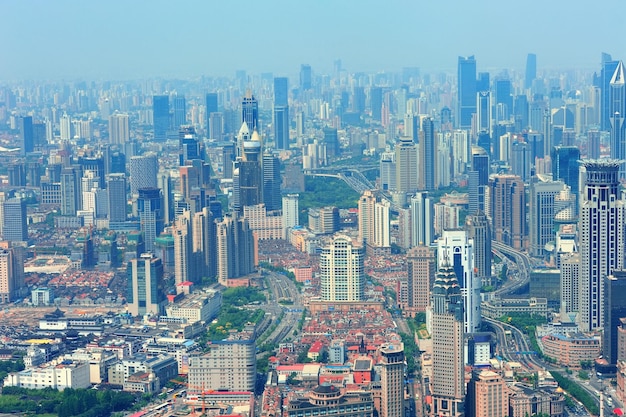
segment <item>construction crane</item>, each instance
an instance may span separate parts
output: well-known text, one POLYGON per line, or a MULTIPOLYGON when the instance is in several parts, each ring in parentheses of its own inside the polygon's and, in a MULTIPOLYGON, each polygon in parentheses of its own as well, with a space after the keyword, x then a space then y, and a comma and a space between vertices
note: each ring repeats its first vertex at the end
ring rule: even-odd
MULTIPOLYGON (((174 379, 173 378, 170 382, 181 385, 186 386, 188 389, 199 390, 199 394, 201 398, 202 411, 201 416, 205 416, 206 407, 205 398, 205 394, 209 394, 214 392, 214 390, 205 390, 204 383, 200 387, 189 383, 174 379)), ((195 411, 195 406, 193 406, 192 416, 196 416, 195 411)))

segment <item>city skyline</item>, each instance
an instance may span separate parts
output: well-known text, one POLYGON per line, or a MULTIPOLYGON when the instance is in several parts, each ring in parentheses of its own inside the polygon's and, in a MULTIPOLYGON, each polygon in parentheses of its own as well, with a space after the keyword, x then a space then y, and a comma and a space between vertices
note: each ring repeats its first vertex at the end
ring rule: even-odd
POLYGON ((123 79, 154 77, 188 77, 204 75, 232 75, 236 70, 245 69, 294 76, 302 63, 309 63, 315 73, 332 73, 334 60, 341 59, 344 68, 350 71, 392 71, 407 67, 419 67, 426 71, 439 70, 454 72, 457 56, 475 55, 479 71, 509 68, 524 71, 527 53, 536 53, 538 70, 578 68, 593 69, 599 66, 601 52, 607 52, 618 58, 626 55, 625 49, 611 29, 619 27, 619 10, 626 11, 626 4, 612 0, 602 7, 581 9, 563 1, 549 2, 530 1, 517 8, 486 0, 466 4, 460 3, 452 10, 434 3, 394 2, 384 7, 373 1, 317 2, 294 4, 285 0, 266 2, 190 2, 173 6, 162 1, 147 3, 123 3, 116 0, 99 9, 71 0, 56 2, 4 2, 0 7, 4 20, 0 28, 0 37, 11 40, 0 45, 0 78, 5 80, 94 78, 123 79), (565 22, 596 22, 583 31, 565 22), (247 11, 243 20, 239 18, 242 9, 247 11))

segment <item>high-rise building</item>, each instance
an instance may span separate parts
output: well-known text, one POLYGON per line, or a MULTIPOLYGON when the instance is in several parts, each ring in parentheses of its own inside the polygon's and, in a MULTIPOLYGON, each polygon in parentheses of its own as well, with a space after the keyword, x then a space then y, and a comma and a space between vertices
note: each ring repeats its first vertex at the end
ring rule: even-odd
POLYGON ((491 132, 492 118, 491 107, 491 96, 489 90, 483 91, 479 90, 477 93, 477 102, 476 125, 476 132, 491 132))
POLYGON ((469 213, 474 213, 479 210, 486 211, 485 202, 486 204, 486 190, 488 186, 490 167, 489 155, 482 147, 476 146, 472 146, 471 151, 471 169, 468 174, 469 213))
POLYGON ((537 73, 537 69, 536 54, 530 52, 527 56, 526 64, 525 77, 525 81, 524 86, 526 90, 532 87, 533 82, 536 78, 537 73))
POLYGON ((495 80, 494 81, 495 111, 494 118, 496 123, 502 121, 508 121, 513 110, 513 97, 511 93, 512 87, 511 80, 507 78, 500 78, 495 80))
POLYGON ((623 63, 620 60, 610 80, 609 87, 609 108, 610 134, 610 152, 611 158, 622 161, 620 169, 620 179, 626 178, 626 141, 626 125, 624 122, 626 118, 626 82, 623 63))
POLYGON ((234 164, 233 175, 233 209, 243 214, 243 207, 255 205, 259 204, 263 202, 263 181, 261 161, 261 153, 262 147, 258 133, 255 130, 250 139, 242 141, 242 156, 237 159, 234 164))
POLYGON ((211 114, 219 112, 218 103, 218 93, 207 93, 205 97, 206 115, 206 120, 208 124, 206 128, 208 137, 212 139, 220 140, 220 138, 214 137, 211 135, 209 135, 209 132, 214 132, 215 130, 212 122, 211 121, 211 114))
POLYGON ((208 138, 213 140, 220 141, 223 139, 224 129, 224 114, 220 112, 214 112, 209 115, 209 119, 208 124, 209 122, 210 129, 207 133, 208 138))
POLYGON ((402 193, 412 193, 418 190, 418 161, 417 144, 410 138, 403 137, 395 144, 396 181, 395 179, 396 191, 402 193))
POLYGON ((412 314, 419 312, 425 312, 430 303, 430 292, 434 283, 435 277, 435 254, 429 247, 423 246, 415 246, 407 251, 407 272, 408 306, 407 310, 412 314))
POLYGON ((370 190, 365 190, 358 201, 359 216, 358 220, 359 230, 359 239, 365 246, 375 248, 390 248, 390 204, 387 200, 383 199, 374 192, 370 190))
POLYGON ((178 284, 189 281, 198 283, 197 277, 195 273, 193 251, 191 211, 185 210, 182 214, 177 217, 172 228, 172 234, 174 241, 174 271, 175 283, 178 284))
POLYGON ((420 154, 420 163, 421 171, 418 176, 419 180, 418 182, 421 190, 432 191, 437 188, 436 177, 436 157, 437 147, 433 121, 429 116, 422 119, 421 125, 419 150, 420 154))
POLYGON ((384 191, 395 191, 396 187, 396 174, 395 153, 391 152, 384 152, 381 154, 380 165, 380 188, 384 191))
POLYGON ((180 126, 179 133, 179 164, 180 166, 188 164, 195 160, 202 159, 202 154, 201 144, 197 137, 195 129, 193 126, 186 125, 184 126, 180 126))
POLYGON ((445 260, 440 266, 433 288, 432 325, 433 358, 432 393, 432 410, 434 416, 461 417, 464 413, 465 387, 464 362, 464 313, 461 289, 453 267, 445 260))
POLYGON ((466 415, 473 417, 501 417, 509 415, 509 394, 507 384, 499 374, 490 370, 475 370, 468 385, 467 399, 469 407, 466 407, 466 415))
POLYGON ((172 128, 177 131, 181 126, 186 124, 186 101, 184 95, 176 95, 173 99, 173 115, 172 113, 173 118, 172 120, 173 124, 172 128))
POLYGON ((312 70, 310 65, 306 64, 302 64, 300 71, 300 90, 301 92, 309 90, 312 88, 312 70))
POLYGON ((192 233, 193 237, 193 252, 195 259, 195 267, 198 278, 214 278, 217 274, 217 249, 215 216, 209 207, 204 207, 202 210, 194 214, 193 219, 192 233))
POLYGON ((125 222, 127 218, 127 205, 126 182, 125 174, 117 173, 107 175, 108 205, 108 214, 110 223, 116 223, 125 222))
POLYGON ((289 229, 299 225, 299 194, 287 194, 282 196, 282 202, 283 224, 286 232, 289 229))
POLYGON ((404 417, 404 363, 405 359, 403 343, 395 344, 387 343, 380 346, 380 355, 381 359, 380 366, 381 399, 380 404, 380 417, 404 417))
POLYGON ((472 124, 472 115, 476 113, 476 96, 477 92, 476 83, 477 79, 476 64, 475 56, 458 57, 457 86, 457 101, 456 124, 460 129, 470 129, 472 124))
POLYGON ((154 141, 163 141, 167 140, 167 134, 170 127, 170 119, 169 96, 165 95, 155 95, 153 98, 153 114, 154 136, 154 141))
POLYGON ((602 345, 603 358, 611 365, 615 365, 618 360, 618 328, 622 328, 620 319, 626 318, 626 271, 620 270, 604 278, 604 325, 602 345))
POLYGON ((166 299, 164 290, 163 267, 161 259, 156 257, 150 253, 146 253, 137 258, 131 260, 128 264, 127 271, 128 277, 127 294, 126 298, 129 313, 134 316, 152 315, 155 316, 163 315, 166 299))
POLYGON ((491 268, 492 264, 492 253, 491 248, 492 234, 490 221, 483 211, 478 211, 473 214, 468 215, 466 219, 466 229, 468 234, 468 238, 473 240, 474 244, 474 262, 476 279, 480 281, 482 286, 489 286, 493 285, 491 268))
POLYGON ((382 87, 371 87, 369 92, 370 94, 370 102, 372 121, 380 123, 382 119, 381 120, 382 111, 381 113, 383 102, 383 91, 382 87))
POLYGON ((255 242, 247 220, 244 218, 239 218, 237 213, 234 212, 229 215, 225 215, 222 221, 217 224, 216 236, 217 244, 217 272, 218 282, 223 285, 228 286, 229 279, 242 277, 251 273, 254 271, 256 255, 255 242))
POLYGON ((570 188, 572 195, 573 193, 577 198, 579 194, 579 176, 580 154, 580 149, 575 146, 554 146, 551 152, 552 174, 552 179, 555 181, 562 181, 570 188))
POLYGON ((157 188, 157 182, 158 162, 156 153, 146 153, 148 154, 137 156, 131 156, 129 165, 130 179, 130 187, 131 195, 137 195, 139 188, 157 188))
POLYGON ((32 116, 19 116, 18 121, 19 137, 21 152, 22 155, 33 152, 34 148, 34 141, 33 120, 32 116))
POLYGON ((155 187, 153 188, 141 188, 138 190, 137 205, 137 209, 139 216, 141 233, 142 231, 146 251, 150 252, 154 250, 154 244, 155 240, 163 230, 164 225, 161 194, 159 189, 155 187))
POLYGON ((610 84, 616 69, 620 61, 613 61, 610 55, 607 54, 603 56, 602 68, 600 76, 601 102, 600 108, 601 112, 600 128, 604 131, 610 131, 611 127, 610 116, 611 118, 610 103, 610 92, 611 88, 610 84))
POLYGON ((580 274, 581 270, 581 258, 580 253, 571 253, 562 257, 560 261, 560 290, 561 298, 560 302, 561 310, 566 313, 576 313, 580 311, 580 294, 581 278, 580 274))
POLYGON ((109 117, 109 143, 114 144, 123 145, 130 140, 129 115, 125 113, 118 113, 116 112, 109 117))
POLYGON ((519 176, 507 174, 494 175, 490 180, 490 212, 492 220, 494 239, 519 250, 526 249, 527 243, 527 232, 525 206, 525 193, 523 180, 519 176))
POLYGON ((290 125, 288 95, 288 77, 278 77, 274 79, 274 142, 277 149, 289 149, 289 129, 290 125))
POLYGON ((331 242, 322 248, 320 255, 320 266, 321 296, 323 301, 342 302, 354 302, 364 300, 364 289, 365 281, 364 262, 365 252, 363 246, 354 244, 351 238, 342 235, 338 235, 333 238, 331 242))
POLYGON ((604 291, 603 278, 624 267, 626 201, 620 197, 619 184, 619 175, 620 161, 612 160, 585 160, 581 162, 584 169, 583 189, 581 199, 579 223, 581 262, 580 313, 580 326, 583 331, 593 331, 603 327, 604 315, 604 291))
POLYGON ((77 211, 80 210, 81 204, 81 195, 79 183, 80 181, 80 168, 76 166, 70 166, 62 169, 60 177, 61 181, 61 214, 67 216, 75 216, 77 211))
POLYGON ((541 257, 545 254, 545 247, 547 243, 555 240, 555 215, 563 208, 557 198, 566 186, 562 181, 551 181, 545 177, 537 175, 532 178, 530 185, 529 195, 530 199, 529 206, 529 236, 530 244, 529 251, 532 256, 541 257))
POLYGON ((3 238, 5 241, 16 242, 27 242, 28 240, 26 201, 19 197, 14 197, 5 200, 2 204, 3 206, 3 217, 2 219, 3 225, 2 229, 3 233, 3 238))
POLYGON ((256 98, 252 95, 251 91, 247 91, 245 96, 242 101, 242 122, 245 122, 248 128, 252 131, 259 130, 258 119, 258 102, 256 98))
POLYGON ((163 200, 163 216, 165 225, 169 225, 173 220, 174 207, 171 178, 169 172, 170 171, 159 171, 157 175, 157 185, 161 192, 163 200))
POLYGON ((434 237, 435 236, 433 224, 434 212, 433 199, 428 196, 428 192, 417 192, 410 198, 411 228, 411 238, 412 246, 428 246, 433 243, 434 237))
POLYGON ((264 151, 262 158, 262 165, 263 187, 262 194, 265 205, 268 211, 280 210, 281 206, 281 188, 282 180, 280 172, 280 162, 279 158, 269 151, 264 151))

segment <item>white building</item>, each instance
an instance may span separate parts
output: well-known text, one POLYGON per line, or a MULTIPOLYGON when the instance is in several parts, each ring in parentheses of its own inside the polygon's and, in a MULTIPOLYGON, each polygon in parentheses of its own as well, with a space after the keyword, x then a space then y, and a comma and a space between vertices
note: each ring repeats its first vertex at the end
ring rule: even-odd
POLYGON ((365 274, 364 269, 364 262, 365 252, 362 246, 354 244, 351 238, 342 235, 338 235, 332 239, 331 243, 323 247, 320 256, 320 269, 321 291, 322 300, 327 301, 342 302, 349 302, 360 301, 364 299, 365 274))
POLYGON ((201 322, 207 323, 217 316, 222 303, 222 297, 220 292, 216 291, 206 291, 208 292, 196 293, 186 297, 182 300, 166 306, 166 313, 168 317, 177 318, 182 318, 186 319, 188 323, 201 322))
POLYGON ((4 379, 4 386, 12 386, 31 389, 36 389, 53 388, 61 391, 67 388, 86 388, 91 385, 90 378, 89 366, 88 362, 65 360, 48 363, 40 367, 28 369, 18 372, 11 373, 4 379))

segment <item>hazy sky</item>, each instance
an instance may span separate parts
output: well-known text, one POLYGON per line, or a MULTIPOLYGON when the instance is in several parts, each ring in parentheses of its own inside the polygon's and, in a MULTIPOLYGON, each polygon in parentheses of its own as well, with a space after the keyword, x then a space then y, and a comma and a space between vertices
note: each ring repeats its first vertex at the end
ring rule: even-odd
POLYGON ((616 59, 626 58, 626 35, 623 28, 626 15, 626 2, 622 0, 407 0, 403 1, 347 0, 197 0, 123 0, 96 1, 80 0, 0 0, 0 80, 27 79, 110 79, 148 77, 185 77, 201 75, 232 75, 236 69, 245 69, 250 73, 271 72, 288 75, 297 74, 301 63, 310 63, 316 73, 331 72, 333 59, 341 58, 348 71, 395 71, 405 66, 454 71, 458 55, 476 55, 478 71, 512 68, 522 69, 528 52, 538 54, 538 68, 599 68, 600 52, 607 51, 616 59))

